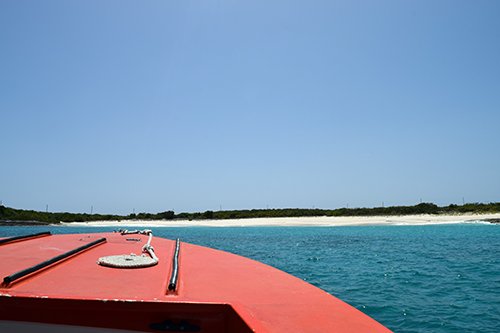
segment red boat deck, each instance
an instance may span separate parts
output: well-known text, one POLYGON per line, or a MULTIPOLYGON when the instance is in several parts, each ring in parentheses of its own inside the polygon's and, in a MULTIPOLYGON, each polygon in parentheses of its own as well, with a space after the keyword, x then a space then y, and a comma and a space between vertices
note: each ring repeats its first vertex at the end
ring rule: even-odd
POLYGON ((127 269, 104 267, 96 263, 100 257, 133 253, 140 254, 149 237, 145 235, 122 235, 118 233, 80 234, 47 236, 16 241, 0 245, 0 279, 105 237, 106 241, 9 283, 4 283, 0 288, 0 320, 35 322, 132 330, 147 332, 176 331, 221 332, 390 332, 388 329, 356 309, 323 291, 288 274, 258 262, 225 252, 181 242, 179 261, 179 276, 176 291, 168 291, 168 285, 172 270, 175 241, 153 237, 152 245, 160 261, 157 265, 145 268, 127 269))

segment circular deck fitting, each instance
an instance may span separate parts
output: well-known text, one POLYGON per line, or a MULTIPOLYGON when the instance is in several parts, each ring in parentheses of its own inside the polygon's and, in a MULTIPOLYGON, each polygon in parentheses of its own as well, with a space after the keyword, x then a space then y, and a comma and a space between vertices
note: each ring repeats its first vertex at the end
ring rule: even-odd
POLYGON ((128 255, 116 255, 103 257, 99 258, 97 262, 99 265, 116 268, 136 268, 147 267, 155 265, 159 262, 158 261, 144 254, 139 256, 134 254, 128 255))

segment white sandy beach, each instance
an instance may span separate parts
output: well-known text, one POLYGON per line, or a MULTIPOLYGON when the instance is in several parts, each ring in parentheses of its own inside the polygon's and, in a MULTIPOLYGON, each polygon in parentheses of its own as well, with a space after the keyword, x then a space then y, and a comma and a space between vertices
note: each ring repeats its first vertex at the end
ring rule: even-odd
POLYGON ((500 219, 500 213, 494 214, 479 214, 457 215, 418 215, 396 216, 371 216, 349 217, 330 217, 326 216, 318 217, 297 217, 275 218, 232 219, 224 220, 135 220, 80 222, 62 223, 60 225, 80 227, 86 226, 93 227, 135 227, 139 228, 148 227, 190 227, 194 226, 215 227, 225 227, 266 226, 349 226, 376 225, 420 225, 443 224, 470 223, 479 223, 485 219, 500 219))

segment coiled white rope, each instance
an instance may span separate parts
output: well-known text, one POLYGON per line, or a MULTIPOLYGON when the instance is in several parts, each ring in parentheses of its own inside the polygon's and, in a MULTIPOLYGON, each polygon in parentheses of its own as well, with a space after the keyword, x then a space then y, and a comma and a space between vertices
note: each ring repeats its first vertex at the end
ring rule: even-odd
POLYGON ((149 236, 147 243, 142 247, 143 254, 139 256, 133 253, 129 255, 117 255, 102 257, 98 259, 97 264, 104 266, 118 268, 136 268, 147 267, 152 266, 157 264, 159 260, 154 251, 154 249, 151 243, 153 235, 151 230, 144 230, 140 231, 136 230, 131 231, 125 230, 119 230, 121 235, 132 234, 143 234, 149 236), (145 253, 150 254, 147 257, 145 253))

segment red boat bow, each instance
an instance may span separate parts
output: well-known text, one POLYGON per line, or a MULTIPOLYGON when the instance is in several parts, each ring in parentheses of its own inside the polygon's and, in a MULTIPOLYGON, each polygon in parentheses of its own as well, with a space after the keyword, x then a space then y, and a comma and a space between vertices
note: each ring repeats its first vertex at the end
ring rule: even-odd
POLYGON ((5 278, 0 290, 0 326, 23 331, 22 326, 29 322, 57 325, 77 326, 147 332, 390 332, 389 330, 363 313, 322 290, 284 272, 253 260, 218 250, 160 238, 153 238, 152 245, 158 260, 157 265, 141 268, 116 268, 97 265, 99 258, 140 252, 150 236, 144 234, 128 235, 117 233, 98 234, 42 235, 0 243, 0 277, 5 278))

